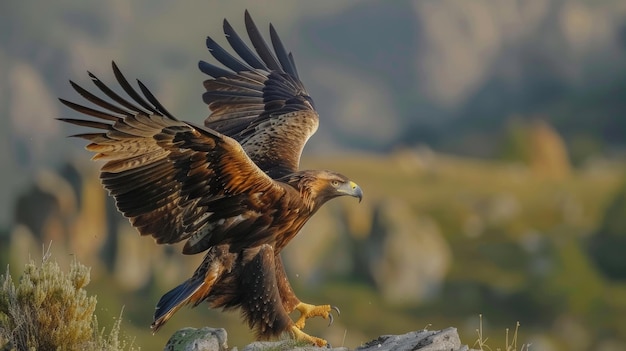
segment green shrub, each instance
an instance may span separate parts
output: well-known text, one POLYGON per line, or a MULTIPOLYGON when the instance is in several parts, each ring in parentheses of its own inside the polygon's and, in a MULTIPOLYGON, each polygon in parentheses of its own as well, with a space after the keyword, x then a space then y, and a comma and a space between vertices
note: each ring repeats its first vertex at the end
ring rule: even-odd
POLYGON ((90 269, 75 260, 71 263, 69 274, 63 273, 58 264, 45 255, 40 267, 31 260, 26 266, 18 285, 14 284, 9 272, 0 277, 0 350, 120 350, 126 348, 126 343, 119 341, 120 318, 116 322, 108 336, 99 328, 94 313, 97 301, 95 296, 88 296, 84 288, 90 282, 90 269))

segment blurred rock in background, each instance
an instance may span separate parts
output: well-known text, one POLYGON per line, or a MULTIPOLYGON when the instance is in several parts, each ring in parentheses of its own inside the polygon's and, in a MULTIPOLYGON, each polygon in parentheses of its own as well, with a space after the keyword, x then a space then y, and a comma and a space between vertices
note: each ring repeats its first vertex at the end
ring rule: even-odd
POLYGON ((390 304, 411 304, 422 303, 434 297, 439 291, 452 260, 450 249, 436 222, 428 216, 417 214, 402 200, 389 199, 378 204, 374 210, 372 230, 368 238, 355 247, 356 255, 365 256, 365 266, 377 289, 390 304))

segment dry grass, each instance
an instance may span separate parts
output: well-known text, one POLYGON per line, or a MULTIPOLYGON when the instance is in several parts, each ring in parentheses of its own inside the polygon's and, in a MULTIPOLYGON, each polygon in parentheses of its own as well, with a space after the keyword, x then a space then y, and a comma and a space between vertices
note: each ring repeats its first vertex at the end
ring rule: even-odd
MULTIPOLYGON (((509 341, 509 335, 510 331, 508 327, 505 330, 505 348, 495 348, 495 351, 517 351, 518 334, 520 325, 519 321, 517 323, 512 337, 509 341)), ((479 327, 476 331, 478 335, 478 338, 474 344, 474 347, 478 346, 479 350, 484 351, 494 351, 488 344, 487 346, 488 337, 485 337, 483 329, 483 324, 482 313, 479 316, 479 327)), ((521 351, 530 351, 530 344, 522 344, 520 350, 521 351)))
POLYGON ((90 269, 75 260, 71 263, 69 273, 64 273, 56 262, 50 259, 49 255, 45 253, 40 266, 31 261, 27 264, 17 286, 8 272, 0 277, 0 349, 5 350, 101 350, 106 351, 131 349, 132 345, 120 340, 120 329, 121 317, 117 320, 109 333, 99 327, 94 313, 97 301, 95 296, 88 296, 84 288, 90 282, 90 269))

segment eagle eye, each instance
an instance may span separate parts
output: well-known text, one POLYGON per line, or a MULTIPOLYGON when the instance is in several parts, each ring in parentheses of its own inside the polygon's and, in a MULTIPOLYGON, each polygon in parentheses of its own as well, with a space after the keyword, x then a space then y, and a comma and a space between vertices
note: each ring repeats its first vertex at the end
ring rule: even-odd
POLYGON ((339 181, 337 180, 333 180, 332 179, 331 184, 333 187, 338 187, 339 185, 339 181))

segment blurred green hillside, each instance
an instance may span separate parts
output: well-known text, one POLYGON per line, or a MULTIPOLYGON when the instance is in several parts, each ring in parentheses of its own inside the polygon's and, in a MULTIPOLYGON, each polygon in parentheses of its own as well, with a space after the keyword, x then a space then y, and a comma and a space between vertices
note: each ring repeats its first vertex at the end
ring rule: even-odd
MULTIPOLYGON (((367 193, 362 205, 342 198, 322 210, 283 253, 297 293, 307 302, 336 304, 343 311, 330 328, 321 320, 306 324, 309 332, 329 339, 332 344, 354 347, 379 335, 419 329, 429 324, 434 328, 458 327, 466 344, 474 342, 479 314, 483 313, 491 343, 503 345, 504 329, 514 327, 516 320, 522 324, 521 342, 541 345, 542 350, 595 350, 600 345, 626 345, 626 326, 622 317, 626 311, 626 286, 622 277, 615 277, 599 263, 595 243, 602 242, 602 229, 621 223, 624 216, 611 217, 607 213, 624 210, 624 192, 617 192, 626 185, 626 166, 608 162, 598 163, 557 177, 534 170, 523 163, 485 161, 439 154, 426 149, 398 151, 385 157, 361 154, 305 159, 306 167, 335 169, 352 176, 367 193), (394 261, 400 264, 382 278, 376 273, 394 261), (402 285, 405 281, 415 281, 418 287, 402 285), (424 261, 415 261, 414 256, 426 257, 424 261), (406 289, 393 290, 399 284, 406 289), (403 275, 394 280, 394 273, 403 275)), ((72 249, 66 241, 53 241, 53 248, 63 253, 69 250, 80 259, 92 262, 94 282, 87 289, 98 297, 99 321, 111 321, 124 305, 124 332, 137 338, 133 344, 150 350, 161 347, 174 330, 187 326, 200 327, 205 325, 228 328, 230 346, 243 346, 253 338, 236 313, 208 312, 205 305, 181 311, 155 336, 150 336, 149 326, 154 305, 161 295, 193 271, 193 267, 201 257, 182 257, 177 249, 164 251, 134 233, 124 221, 115 220, 120 227, 115 268, 109 272, 99 260, 108 245, 72 249), (124 276, 136 266, 142 282, 131 287, 124 276)), ((15 265, 23 259, 21 252, 34 252, 60 228, 50 224, 56 214, 51 213, 42 237, 24 245, 25 232, 14 232, 10 255, 15 265)), ((100 190, 95 182, 91 182, 94 191, 100 190)))
MULTIPOLYGON (((432 219, 448 243, 452 253, 452 262, 439 292, 415 305, 398 305, 388 301, 398 314, 387 320, 386 309, 357 315, 355 323, 371 333, 391 333, 406 329, 407 323, 414 328, 431 323, 437 328, 452 325, 458 326, 467 343, 475 336, 477 314, 484 313, 491 327, 513 327, 516 320, 522 322, 523 342, 530 342, 540 349, 596 350, 603 340, 619 340, 624 347, 626 324, 623 320, 626 296, 623 274, 618 279, 597 263, 604 256, 612 255, 613 269, 624 267, 623 244, 613 242, 612 251, 605 243, 603 252, 590 257, 589 248, 606 241, 601 238, 602 227, 622 224, 626 210, 623 191, 615 195, 626 183, 623 165, 597 165, 557 180, 534 173, 523 165, 471 160, 439 155, 432 155, 420 158, 410 153, 401 153, 399 157, 389 159, 357 157, 339 160, 325 159, 317 164, 359 175, 368 195, 368 204, 390 198, 403 202, 411 209, 410 216, 432 219), (620 215, 608 216, 604 214, 607 209, 620 215)), ((617 230, 623 238, 624 226, 617 230)))

